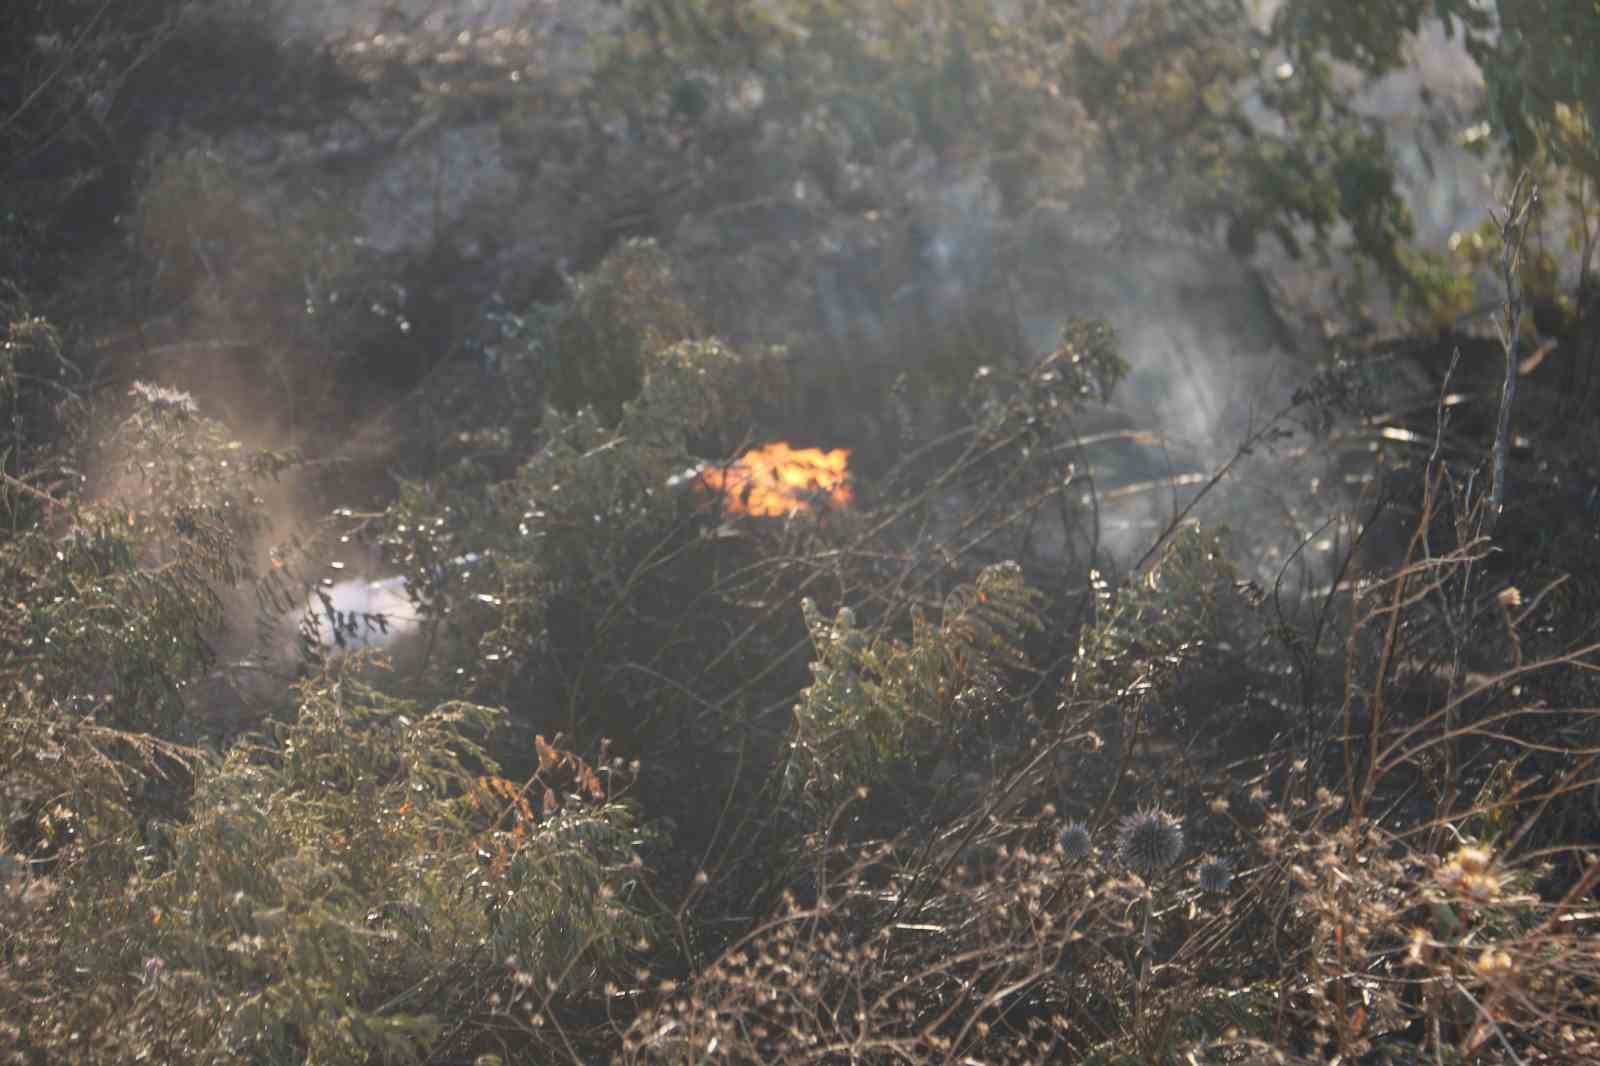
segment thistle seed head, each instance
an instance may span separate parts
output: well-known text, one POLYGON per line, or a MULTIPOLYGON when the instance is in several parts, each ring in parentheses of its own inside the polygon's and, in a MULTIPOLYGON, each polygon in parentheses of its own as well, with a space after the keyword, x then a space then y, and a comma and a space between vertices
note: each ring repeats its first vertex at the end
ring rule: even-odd
POLYGON ((1121 822, 1118 838, 1118 854, 1123 864, 1139 874, 1147 876, 1158 873, 1175 863, 1181 855, 1183 847, 1183 834, 1181 824, 1177 819, 1157 808, 1148 808, 1128 816, 1121 822))
POLYGON ((1082 822, 1070 821, 1062 829, 1059 836, 1059 841, 1064 857, 1069 861, 1080 861, 1088 857, 1092 850, 1092 840, 1088 829, 1082 822))

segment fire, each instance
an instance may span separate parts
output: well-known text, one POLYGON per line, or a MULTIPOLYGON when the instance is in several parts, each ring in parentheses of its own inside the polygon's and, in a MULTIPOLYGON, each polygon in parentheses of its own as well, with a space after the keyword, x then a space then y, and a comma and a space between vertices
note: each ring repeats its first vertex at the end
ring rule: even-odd
POLYGON ((778 517, 809 511, 820 496, 838 507, 848 506, 853 501, 848 472, 849 449, 822 450, 814 448, 795 449, 781 441, 750 450, 726 468, 705 467, 700 470, 698 480, 705 489, 721 493, 726 507, 733 512, 757 516, 778 517))

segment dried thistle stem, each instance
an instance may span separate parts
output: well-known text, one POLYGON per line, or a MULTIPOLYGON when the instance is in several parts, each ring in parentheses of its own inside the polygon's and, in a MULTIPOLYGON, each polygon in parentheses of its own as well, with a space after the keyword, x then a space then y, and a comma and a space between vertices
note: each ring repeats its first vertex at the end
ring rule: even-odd
POLYGON ((1505 296, 1503 311, 1497 323, 1505 356, 1505 374, 1493 453, 1493 473, 1488 520, 1492 526, 1503 511, 1507 463, 1510 440, 1510 424, 1518 374, 1518 346, 1523 306, 1522 293, 1517 280, 1529 216, 1538 202, 1538 185, 1524 171, 1514 186, 1506 203, 1504 216, 1499 219, 1502 241, 1502 280, 1505 296))

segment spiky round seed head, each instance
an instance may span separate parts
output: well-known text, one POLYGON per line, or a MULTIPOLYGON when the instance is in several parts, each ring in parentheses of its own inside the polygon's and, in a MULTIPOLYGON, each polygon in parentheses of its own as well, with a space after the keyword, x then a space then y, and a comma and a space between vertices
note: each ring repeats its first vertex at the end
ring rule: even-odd
POLYGON ((1080 861, 1087 857, 1092 850, 1092 840, 1088 828, 1081 822, 1071 821, 1064 826, 1059 835, 1059 841, 1064 857, 1070 861, 1080 861))
POLYGON ((1201 863, 1198 869, 1198 882, 1202 891, 1209 894, 1223 894, 1229 889, 1233 875, 1231 865, 1226 859, 1210 859, 1201 863))
POLYGON ((1121 822, 1118 839, 1118 854, 1124 865, 1143 875, 1156 874, 1175 863, 1182 853, 1183 837, 1181 823, 1174 817, 1156 808, 1149 808, 1128 816, 1121 822))

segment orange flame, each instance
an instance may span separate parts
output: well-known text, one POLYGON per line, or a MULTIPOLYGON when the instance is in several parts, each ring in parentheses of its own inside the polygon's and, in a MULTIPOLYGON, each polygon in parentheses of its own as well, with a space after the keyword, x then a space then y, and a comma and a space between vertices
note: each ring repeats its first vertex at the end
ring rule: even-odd
POLYGON ((853 497, 848 478, 848 449, 821 450, 814 448, 795 449, 781 441, 750 450, 726 468, 703 468, 699 473, 699 483, 708 490, 721 493, 726 507, 733 512, 757 516, 780 517, 793 513, 810 511, 818 497, 823 497, 836 506, 849 506, 853 497))

